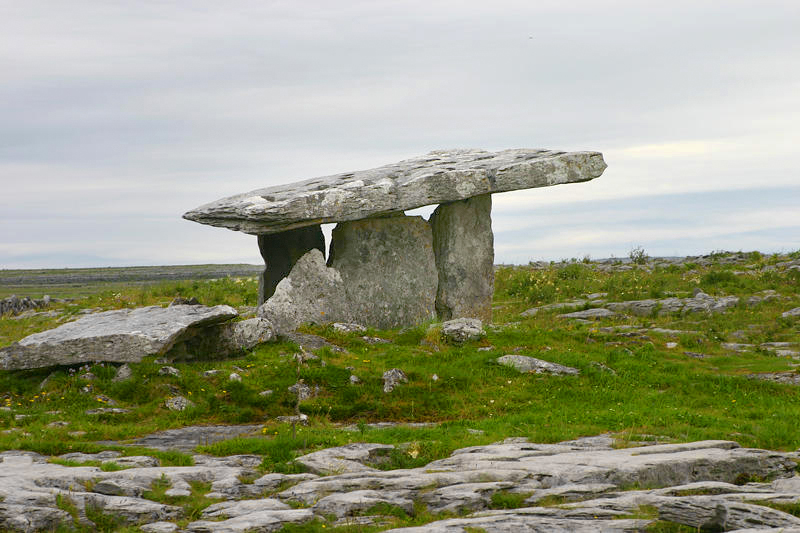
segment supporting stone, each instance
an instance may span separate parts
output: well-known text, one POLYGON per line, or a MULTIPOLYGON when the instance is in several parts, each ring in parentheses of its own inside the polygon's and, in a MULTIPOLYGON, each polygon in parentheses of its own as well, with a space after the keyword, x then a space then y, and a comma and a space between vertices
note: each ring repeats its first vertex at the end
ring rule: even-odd
POLYGON ((259 278, 258 306, 262 304, 273 295, 279 282, 288 275, 295 264, 304 254, 313 249, 319 249, 324 255, 325 247, 325 240, 320 225, 312 225, 285 231, 280 233, 264 234, 258 235, 258 244, 260 252, 265 262, 265 270, 259 278))
POLYGON ((384 329, 406 326, 422 323, 435 317, 435 301, 437 278, 430 227, 422 217, 409 217, 402 215, 383 218, 373 218, 350 222, 339 223, 333 231, 328 264, 340 272, 343 280, 353 318, 357 323, 384 329))
POLYGON ((465 200, 439 205, 429 220, 433 236, 433 246, 438 274, 438 287, 435 306, 439 317, 444 321, 462 317, 478 318, 490 323, 492 314, 491 305, 494 288, 494 266, 493 235, 491 225, 491 195, 487 194, 465 200))

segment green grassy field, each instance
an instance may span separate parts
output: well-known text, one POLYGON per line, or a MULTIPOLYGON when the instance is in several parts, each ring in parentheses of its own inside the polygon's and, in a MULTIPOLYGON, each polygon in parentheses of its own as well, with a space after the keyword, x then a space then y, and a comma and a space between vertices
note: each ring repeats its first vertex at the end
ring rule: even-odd
MULTIPOLYGON (((751 373, 795 371, 798 361, 758 347, 762 342, 800 342, 800 319, 780 317, 783 311, 800 306, 800 272, 774 266, 799 255, 765 256, 753 252, 738 262, 726 262, 727 254, 715 254, 704 264, 635 264, 627 271, 602 271, 595 262, 558 262, 545 268, 503 267, 496 272, 495 323, 483 341, 454 347, 442 342, 435 324, 394 331, 369 330, 368 335, 390 339, 390 344, 369 344, 355 334, 339 334, 330 327, 306 326, 303 331, 322 336, 344 350, 319 349, 320 358, 298 366, 294 359, 298 346, 287 342, 263 345, 240 358, 175 364, 181 377, 160 376, 161 365, 151 360, 132 365, 133 379, 114 384, 115 365, 103 364, 0 373, 0 449, 28 449, 47 454, 108 449, 95 441, 133 439, 157 430, 196 424, 263 423, 262 434, 207 446, 201 450, 211 454, 256 453, 264 456, 262 470, 295 471, 294 456, 309 450, 356 441, 404 443, 386 467, 413 467, 447 455, 454 449, 520 435, 537 442, 553 442, 612 431, 621 445, 637 440, 684 441, 727 438, 748 446, 791 451, 800 447, 800 395, 797 387, 747 378, 751 373), (568 300, 593 292, 607 292, 609 301, 691 295, 696 287, 712 295, 740 295, 743 301, 725 313, 611 318, 585 324, 558 318, 559 310, 544 310, 527 319, 519 313, 532 306, 568 300), (520 373, 496 363, 496 357, 511 353, 527 355, 580 369, 580 376, 558 377, 520 373), (299 405, 312 423, 297 430, 274 421, 276 416, 294 414, 295 398, 287 389, 299 375, 307 384, 320 387, 320 395, 299 405), (384 395, 381 373, 395 367, 405 370, 410 382, 384 395), (380 421, 433 422, 432 427, 372 429, 365 424, 380 421), (178 390, 195 405, 180 413, 167 410, 163 402, 178 390), (621 324, 689 331, 674 337, 653 332, 608 329, 621 324), (85 410, 108 405, 107 397, 131 412, 119 415, 85 415, 85 410), (748 296, 766 289, 777 291, 779 299, 748 307, 748 296), (756 348, 739 354, 721 346, 725 342, 752 343, 756 348), (234 370, 242 376, 241 383, 227 379, 234 370), (349 383, 351 373, 363 380, 358 386, 349 383), (214 376, 203 377, 203 370, 223 370, 214 376), (344 431, 344 424, 357 424, 357 431, 344 431), (704 353, 700 360, 683 352, 704 353), (82 377, 88 370, 96 379, 82 377)), ((254 278, 230 278, 214 280, 173 281, 109 290, 95 287, 75 302, 53 304, 58 316, 1 317, 0 346, 5 346, 33 332, 51 328, 85 308, 106 309, 167 303, 175 296, 193 296, 205 304, 255 305, 257 283, 254 278)), ((190 456, 161 453, 164 464, 185 464, 190 456)))

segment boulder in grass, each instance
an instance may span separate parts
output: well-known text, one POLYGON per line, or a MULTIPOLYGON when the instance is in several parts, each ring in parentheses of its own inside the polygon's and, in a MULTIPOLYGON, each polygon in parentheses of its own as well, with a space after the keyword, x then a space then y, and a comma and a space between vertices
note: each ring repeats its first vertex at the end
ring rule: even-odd
POLYGON ((497 358, 497 362, 502 365, 512 367, 523 373, 549 374, 556 375, 579 375, 579 370, 577 369, 527 356, 510 354, 497 358))
POLYGON ((193 336, 197 329, 227 321, 237 316, 237 311, 229 306, 177 305, 165 308, 154 306, 131 309, 122 309, 92 314, 50 330, 28 336, 20 341, 0 350, 0 369, 8 370, 40 368, 56 365, 69 365, 99 361, 127 363, 140 361, 147 356, 164 354, 185 336, 193 336))
POLYGON ((476 341, 486 336, 486 333, 481 320, 476 318, 457 318, 443 323, 441 333, 445 340, 450 343, 459 344, 470 341, 476 341))

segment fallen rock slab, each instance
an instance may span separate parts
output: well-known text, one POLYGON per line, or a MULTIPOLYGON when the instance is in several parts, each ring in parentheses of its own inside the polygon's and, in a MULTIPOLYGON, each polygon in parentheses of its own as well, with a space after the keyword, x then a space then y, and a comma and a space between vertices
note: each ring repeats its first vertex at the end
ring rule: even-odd
POLYGON ((102 361, 123 363, 140 361, 147 356, 164 354, 192 328, 199 328, 227 321, 237 316, 237 311, 230 306, 222 305, 211 307, 196 305, 178 305, 165 308, 156 306, 108 311, 85 316, 73 322, 67 323, 54 329, 31 335, 7 347, 0 350, 0 369, 9 370, 39 368, 57 365, 69 365, 88 362, 102 361))
POLYGON ((497 362, 502 365, 512 367, 520 372, 526 373, 561 375, 579 375, 579 370, 577 369, 527 356, 509 354, 497 358, 497 362))

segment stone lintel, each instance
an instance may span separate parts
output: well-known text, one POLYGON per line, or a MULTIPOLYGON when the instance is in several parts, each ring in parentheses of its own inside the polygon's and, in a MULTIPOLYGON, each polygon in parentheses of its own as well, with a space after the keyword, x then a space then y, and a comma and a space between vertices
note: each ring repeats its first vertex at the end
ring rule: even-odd
POLYGON ((290 229, 327 223, 353 221, 375 216, 398 214, 419 207, 458 201, 485 194, 587 181, 599 177, 607 166, 599 152, 567 152, 533 149, 515 149, 492 152, 475 149, 435 151, 425 155, 374 169, 339 174, 256 190, 218 200, 185 213, 184 218, 201 223, 257 235, 283 232, 290 229))

